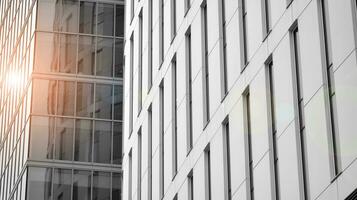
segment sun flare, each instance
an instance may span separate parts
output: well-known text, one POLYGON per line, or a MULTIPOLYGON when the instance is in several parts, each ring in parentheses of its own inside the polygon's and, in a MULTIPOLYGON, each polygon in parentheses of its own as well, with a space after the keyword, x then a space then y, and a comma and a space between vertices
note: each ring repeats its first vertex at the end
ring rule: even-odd
POLYGON ((20 73, 18 72, 11 71, 13 72, 9 72, 6 78, 6 80, 8 87, 13 88, 19 88, 23 85, 22 84, 23 79, 20 73))

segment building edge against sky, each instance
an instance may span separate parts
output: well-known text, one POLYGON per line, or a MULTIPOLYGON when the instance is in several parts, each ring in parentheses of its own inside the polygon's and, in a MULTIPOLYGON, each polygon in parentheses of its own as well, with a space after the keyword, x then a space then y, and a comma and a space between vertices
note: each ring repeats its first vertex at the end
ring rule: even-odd
POLYGON ((123 116, 122 112, 123 90, 124 1, 120 0, 2 0, 0 4, 0 145, 0 199, 26 199, 31 200, 74 199, 122 199, 122 138, 123 116))
POLYGON ((355 0, 338 1, 330 0, 263 0, 259 1, 241 0, 234 1, 208 0, 129 0, 126 5, 126 43, 124 52, 125 62, 124 126, 123 199, 163 199, 167 200, 188 199, 289 199, 348 200, 357 198, 357 137, 355 133, 357 114, 356 100, 357 94, 357 5, 355 0))

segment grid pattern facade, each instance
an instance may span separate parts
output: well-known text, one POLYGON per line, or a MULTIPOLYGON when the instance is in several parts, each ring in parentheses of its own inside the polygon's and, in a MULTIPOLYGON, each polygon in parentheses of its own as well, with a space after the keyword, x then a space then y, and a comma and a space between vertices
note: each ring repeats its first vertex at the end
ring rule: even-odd
POLYGON ((357 162, 357 138, 355 134, 357 113, 356 101, 357 73, 357 9, 355 0, 338 1, 330 0, 243 0, 236 1, 221 0, 129 0, 127 4, 126 22, 125 69, 124 155, 123 164, 124 174, 123 199, 138 199, 192 200, 197 199, 215 200, 220 199, 300 199, 337 200, 352 199, 357 190, 357 162))
POLYGON ((1 95, 0 99, 1 103, 0 123, 1 131, 0 160, 1 184, 0 199, 49 199, 121 199, 122 173, 122 135, 123 119, 122 115, 123 89, 124 1, 117 0, 113 1, 49 0, 10 0, 1 2, 1 36, 1 80, 0 85, 1 95))

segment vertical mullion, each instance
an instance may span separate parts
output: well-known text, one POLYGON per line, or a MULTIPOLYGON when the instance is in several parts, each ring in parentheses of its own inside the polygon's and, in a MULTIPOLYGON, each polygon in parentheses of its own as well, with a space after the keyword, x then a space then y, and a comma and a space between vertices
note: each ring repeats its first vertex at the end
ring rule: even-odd
POLYGON ((171 41, 172 43, 176 35, 176 0, 171 0, 171 41))
POLYGON ((331 176, 332 180, 334 180, 336 176, 340 173, 339 154, 337 136, 336 137, 337 127, 337 122, 335 119, 335 115, 336 105, 334 104, 335 92, 334 84, 333 79, 334 79, 331 47, 330 34, 328 20, 327 2, 323 0, 319 0, 321 23, 322 27, 322 36, 324 48, 325 64, 323 72, 324 72, 324 80, 327 86, 326 93, 327 91, 327 97, 326 99, 328 104, 327 108, 329 136, 328 135, 329 143, 330 158, 331 176))
POLYGON ((244 95, 244 120, 245 132, 244 136, 245 140, 246 163, 246 167, 247 187, 247 191, 248 199, 250 200, 254 200, 254 187, 253 166, 252 152, 251 131, 251 127, 250 106, 250 95, 249 90, 247 90, 244 95))
POLYGON ((302 87, 301 83, 300 58, 299 50, 300 52, 299 43, 299 31, 297 25, 292 31, 292 39, 293 39, 292 43, 293 47, 292 48, 294 58, 293 69, 294 67, 293 74, 294 74, 293 78, 295 82, 295 96, 297 116, 297 124, 298 130, 297 137, 299 161, 301 175, 300 176, 301 191, 301 195, 304 199, 308 199, 307 175, 306 166, 305 143, 305 129, 304 108, 304 104, 302 87))
POLYGON ((227 80, 227 54, 226 49, 227 45, 226 36, 226 27, 225 4, 225 0, 221 0, 221 19, 222 27, 221 25, 222 41, 222 65, 223 69, 221 69, 221 83, 223 88, 222 89, 222 99, 225 97, 228 91, 227 80))
POLYGON ((160 98, 160 108, 159 106, 160 112, 160 126, 160 130, 159 135, 160 133, 159 142, 159 148, 160 152, 159 157, 160 167, 159 180, 160 194, 160 198, 161 200, 164 196, 164 85, 163 81, 162 81, 159 87, 160 89, 159 100, 160 98))
POLYGON ((176 101, 177 93, 177 85, 176 66, 176 57, 174 57, 171 64, 172 70, 172 110, 173 108, 172 115, 172 122, 173 120, 172 129, 172 140, 173 140, 172 144, 172 148, 173 170, 173 178, 177 173, 177 105, 176 101))
POLYGON ((273 189, 272 194, 272 198, 277 200, 280 199, 279 190, 279 179, 278 162, 277 141, 276 119, 275 112, 274 86, 273 64, 273 61, 271 57, 266 64, 267 70, 268 93, 268 99, 270 107, 269 108, 269 112, 270 116, 269 117, 271 127, 270 128, 270 134, 269 138, 270 142, 269 141, 270 149, 270 160, 272 176, 272 187, 273 189))
POLYGON ((193 177, 193 171, 192 169, 188 176, 187 179, 188 177, 188 199, 190 200, 194 200, 194 185, 193 180, 194 182, 193 177))
POLYGON ((186 80, 187 100, 187 148, 187 152, 188 154, 191 150, 193 146, 192 125, 192 65, 192 54, 191 50, 192 46, 191 41, 191 36, 190 27, 186 33, 186 80))
POLYGON ((164 60, 164 0, 159 0, 159 7, 160 21, 159 26, 160 30, 159 41, 160 45, 159 52, 159 59, 160 61, 159 68, 161 68, 161 66, 164 60))
POLYGON ((143 38, 142 40, 143 34, 143 26, 142 11, 140 11, 139 18, 139 41, 138 54, 139 58, 138 63, 138 112, 137 114, 139 115, 141 111, 142 107, 142 70, 142 59, 143 55, 142 46, 143 38))
POLYGON ((150 104, 148 111, 148 200, 151 200, 152 198, 152 107, 150 104))
POLYGON ((205 0, 201 6, 202 14, 202 20, 203 26, 202 24, 203 31, 202 38, 203 36, 203 41, 202 43, 204 47, 203 58, 204 67, 203 68, 204 72, 202 73, 203 75, 203 90, 204 96, 203 94, 204 114, 204 126, 207 124, 210 118, 209 99, 209 77, 208 58, 208 40, 207 17, 207 3, 205 0))
POLYGON ((262 0, 262 9, 263 25, 263 41, 267 37, 271 30, 270 13, 270 0, 262 0))
POLYGON ((129 93, 130 91, 129 98, 129 110, 130 108, 129 115, 129 137, 131 136, 133 129, 133 101, 133 72, 134 68, 133 64, 134 60, 134 45, 133 32, 130 38, 130 66, 129 87, 129 93))
POLYGON ((138 184, 137 189, 137 199, 140 200, 141 200, 141 179, 142 163, 142 136, 141 127, 138 132, 138 143, 137 154, 138 158, 137 164, 138 162, 138 166, 137 171, 138 169, 137 176, 138 181, 137 184, 138 184))
POLYGON ((246 1, 244 0, 240 0, 241 4, 240 23, 240 32, 241 36, 240 37, 240 41, 241 45, 240 45, 242 49, 241 54, 242 66, 241 68, 243 72, 245 68, 248 64, 248 52, 247 39, 246 20, 247 11, 246 10, 246 1))
POLYGON ((230 153, 230 138, 229 133, 230 135, 229 128, 229 122, 227 117, 223 124, 223 137, 224 157, 223 155, 224 160, 224 164, 225 168, 224 172, 225 182, 226 192, 225 190, 226 195, 225 195, 227 200, 231 200, 232 198, 231 178, 230 153))
POLYGON ((152 86, 152 1, 154 0, 148 0, 148 16, 149 14, 148 21, 148 46, 149 44, 148 51, 148 92, 149 92, 152 86))
POLYGON ((132 148, 129 152, 129 165, 128 168, 129 166, 128 174, 129 172, 128 179, 128 200, 132 200, 132 148))
POLYGON ((211 200, 211 159, 210 150, 210 146, 208 145, 205 149, 205 186, 206 190, 205 194, 206 200, 211 200))

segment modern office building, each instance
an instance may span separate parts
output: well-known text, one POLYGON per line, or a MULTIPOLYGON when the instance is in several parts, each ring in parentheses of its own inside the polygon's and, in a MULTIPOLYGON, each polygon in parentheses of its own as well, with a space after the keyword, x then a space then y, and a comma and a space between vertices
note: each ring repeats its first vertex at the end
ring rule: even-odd
POLYGON ((75 200, 79 199, 114 200, 121 199, 122 175, 122 122, 124 18, 124 0, 0 0, 0 146, 0 200, 7 200, 75 200))
POLYGON ((123 163, 124 175, 123 198, 129 200, 194 200, 247 200, 266 200, 270 199, 293 200, 349 200, 357 198, 357 51, 357 13, 356 0, 129 0, 126 6, 126 43, 124 53, 125 61, 124 156, 123 163))

